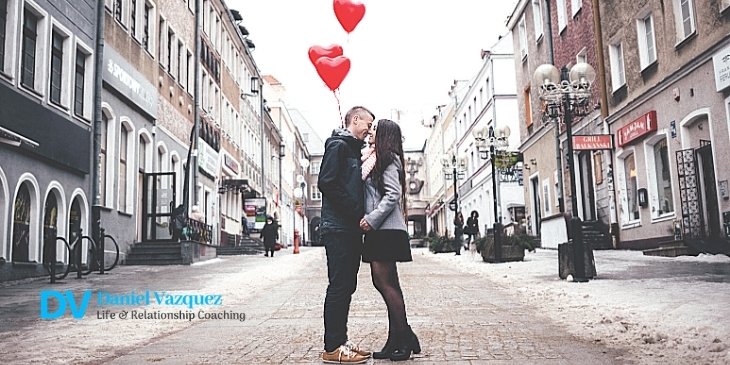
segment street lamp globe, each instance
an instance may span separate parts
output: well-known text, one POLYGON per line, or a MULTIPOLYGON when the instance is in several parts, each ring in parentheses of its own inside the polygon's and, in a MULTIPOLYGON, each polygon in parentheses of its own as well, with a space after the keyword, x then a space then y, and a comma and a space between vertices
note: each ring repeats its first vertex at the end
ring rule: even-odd
POLYGON ((551 85, 557 85, 560 81, 560 72, 554 65, 550 64, 543 64, 537 67, 533 75, 533 81, 535 85, 545 88, 551 85))
POLYGON ((510 127, 506 125, 502 127, 497 129, 495 132, 497 138, 504 139, 508 139, 511 134, 511 129, 509 128, 510 127))
POLYGON ((581 62, 573 66, 570 71, 569 76, 572 83, 577 83, 587 89, 594 81, 596 77, 596 73, 594 69, 591 65, 587 63, 581 62))
POLYGON ((299 162, 300 162, 301 167, 305 170, 309 167, 310 163, 308 159, 304 158, 300 158, 299 162))

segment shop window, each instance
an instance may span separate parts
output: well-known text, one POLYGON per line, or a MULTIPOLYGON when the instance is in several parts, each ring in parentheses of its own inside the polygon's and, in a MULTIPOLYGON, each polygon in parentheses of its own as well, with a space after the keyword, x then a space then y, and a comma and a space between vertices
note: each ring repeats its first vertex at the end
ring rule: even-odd
POLYGON ((624 207, 622 207, 623 213, 624 223, 627 223, 639 220, 638 189, 637 173, 635 155, 632 153, 624 158, 623 162, 624 164, 624 190, 626 198, 626 203, 624 207))
POLYGON ((652 207, 655 216, 660 216, 674 212, 673 202, 672 185, 667 139, 663 139, 653 146, 654 168, 655 175, 654 178, 656 186, 656 190, 655 194, 657 207, 652 207))

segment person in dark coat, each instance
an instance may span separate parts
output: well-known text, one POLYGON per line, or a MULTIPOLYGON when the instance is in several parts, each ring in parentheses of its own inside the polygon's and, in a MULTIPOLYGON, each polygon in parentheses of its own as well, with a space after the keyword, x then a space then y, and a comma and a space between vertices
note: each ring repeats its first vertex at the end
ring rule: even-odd
POLYGON ((265 256, 269 257, 269 250, 272 258, 274 255, 276 241, 277 241, 279 237, 278 230, 278 224, 274 221, 272 217, 267 217, 267 221, 261 231, 261 236, 263 240, 264 244, 265 251, 265 256))
POLYGON ((464 230, 464 219, 460 210, 456 216, 454 220, 454 228, 455 232, 454 243, 455 255, 460 255, 462 245, 464 230))
POLYGON ((480 237, 478 217, 479 217, 478 211, 473 210, 470 215, 466 222, 466 226, 464 229, 464 233, 466 236, 465 249, 469 249, 469 245, 472 241, 480 237))

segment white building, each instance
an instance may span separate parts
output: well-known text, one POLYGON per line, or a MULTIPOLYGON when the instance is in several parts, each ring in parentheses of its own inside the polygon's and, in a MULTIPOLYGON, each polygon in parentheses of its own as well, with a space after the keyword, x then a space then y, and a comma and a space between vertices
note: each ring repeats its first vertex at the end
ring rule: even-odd
MULTIPOLYGON (((482 51, 482 66, 470 84, 465 96, 458 104, 455 115, 456 160, 465 160, 465 179, 459 181, 459 208, 466 219, 472 211, 478 211, 480 219, 480 233, 485 234, 485 226, 491 227, 497 218, 494 213, 494 202, 491 161, 488 154, 477 149, 474 131, 491 127, 496 130, 508 127, 512 132, 508 139, 507 151, 518 151, 519 143, 519 129, 518 106, 516 91, 514 62, 511 36, 500 37, 496 44, 488 50, 482 51)), ((501 174, 497 181, 498 198, 500 203, 499 212, 503 225, 509 225, 513 220, 521 218, 524 213, 524 197, 521 185, 520 173, 512 175, 501 174)))

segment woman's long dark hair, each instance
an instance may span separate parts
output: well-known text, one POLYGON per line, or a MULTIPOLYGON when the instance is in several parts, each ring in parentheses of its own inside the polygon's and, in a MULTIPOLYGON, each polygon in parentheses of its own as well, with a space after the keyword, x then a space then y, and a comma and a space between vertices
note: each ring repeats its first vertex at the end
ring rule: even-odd
POLYGON ((388 166, 397 158, 402 166, 399 170, 399 181, 401 185, 402 192, 401 197, 401 208, 404 216, 407 220, 406 200, 405 167, 402 132, 398 124, 388 119, 381 119, 377 121, 376 130, 375 145, 376 159, 376 163, 371 173, 371 177, 375 183, 378 191, 382 197, 385 193, 385 188, 383 175, 388 166))

